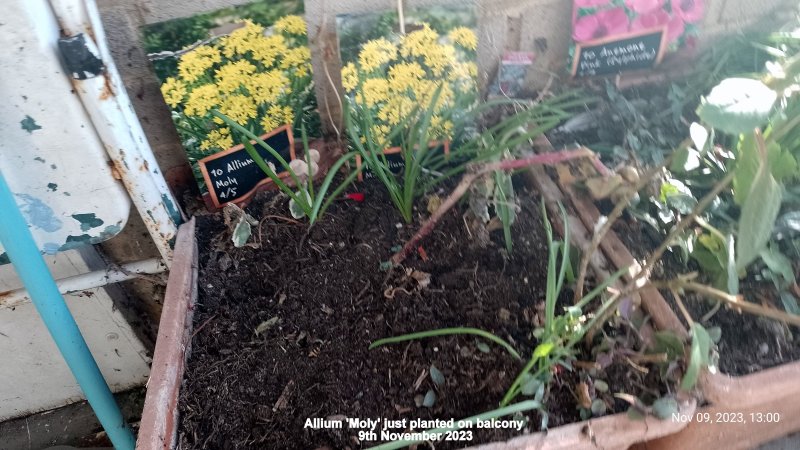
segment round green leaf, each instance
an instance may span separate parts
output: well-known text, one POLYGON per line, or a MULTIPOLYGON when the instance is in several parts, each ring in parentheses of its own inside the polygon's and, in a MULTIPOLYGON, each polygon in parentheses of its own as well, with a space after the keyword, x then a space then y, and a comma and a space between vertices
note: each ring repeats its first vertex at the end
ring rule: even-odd
POLYGON ((777 93, 758 80, 741 78, 730 78, 724 80, 714 87, 709 95, 703 99, 697 111, 698 116, 707 124, 719 130, 736 135, 751 131, 766 122, 777 98, 777 93))

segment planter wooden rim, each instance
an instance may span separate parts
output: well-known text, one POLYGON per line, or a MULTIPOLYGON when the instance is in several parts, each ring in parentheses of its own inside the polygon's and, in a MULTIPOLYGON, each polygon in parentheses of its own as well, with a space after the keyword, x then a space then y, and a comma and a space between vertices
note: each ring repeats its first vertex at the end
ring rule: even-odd
MULTIPOLYGON (((171 450, 177 446, 178 400, 186 359, 190 351, 193 309, 197 296, 198 254, 195 236, 195 221, 193 219, 180 227, 175 249, 175 256, 167 287, 146 397, 136 450, 171 450)), ((650 417, 642 421, 630 420, 626 413, 619 413, 517 437, 505 442, 500 442, 474 447, 481 450, 505 450, 534 448, 544 450, 572 449, 591 450, 602 448, 609 450, 624 450, 637 443, 676 433, 685 427, 685 423, 658 420, 650 417)), ((691 400, 680 404, 680 411, 684 414, 694 414, 696 402, 691 400)), ((586 238, 586 232, 577 232, 577 228, 571 228, 571 235, 586 238)), ((551 204, 554 200, 550 195, 543 193, 551 204)), ((597 269, 601 271, 603 262, 598 262, 597 269)), ((577 227, 578 218, 570 217, 577 227)))
POLYGON ((173 261, 168 281, 147 390, 137 442, 136 449, 141 450, 172 449, 176 446, 178 409, 178 396, 183 376, 185 359, 191 343, 192 316, 197 294, 198 264, 198 251, 195 236, 195 218, 180 226, 176 241, 173 261))
MULTIPOLYGON (((699 408, 698 412, 709 413, 712 417, 718 413, 742 413, 749 422, 750 413, 778 412, 783 414, 779 423, 763 423, 746 425, 727 423, 690 423, 684 431, 650 442, 643 448, 664 450, 680 448, 708 448, 712 445, 735 449, 748 449, 800 430, 800 402, 789 399, 800 399, 800 360, 744 376, 731 376, 719 373, 705 373, 701 375, 698 385, 702 398, 711 406, 699 408)), ((689 334, 678 317, 657 289, 648 289, 640 292, 642 306, 650 315, 658 329, 673 331, 685 337, 689 334)), ((601 244, 601 251, 614 270, 625 267, 638 267, 637 262, 616 234, 612 231, 608 233, 601 244)), ((551 187, 561 191, 573 206, 585 227, 592 229, 602 215, 587 195, 580 195, 570 186, 551 187)), ((547 139, 540 139, 536 145, 545 151, 554 151, 547 139)), ((546 182, 556 183, 547 176, 546 182)))

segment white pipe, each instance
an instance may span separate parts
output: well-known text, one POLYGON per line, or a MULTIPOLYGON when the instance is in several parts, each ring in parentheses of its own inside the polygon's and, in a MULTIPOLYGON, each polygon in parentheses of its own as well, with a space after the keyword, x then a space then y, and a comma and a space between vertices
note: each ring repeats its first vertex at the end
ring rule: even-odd
POLYGON ((75 60, 79 62, 88 61, 85 67, 72 67, 67 63, 75 88, 91 119, 95 128, 159 251, 168 266, 172 258, 171 242, 177 234, 177 226, 181 221, 178 204, 171 193, 158 165, 106 44, 104 31, 94 0, 50 0, 50 4, 66 38, 82 39, 75 60))
MULTIPOLYGON (((153 258, 145 260, 106 268, 105 270, 99 270, 55 281, 62 295, 95 288, 136 278, 142 274, 158 274, 167 271, 167 266, 161 258, 153 258)), ((0 309, 16 307, 30 300, 30 296, 25 288, 0 293, 0 309)))

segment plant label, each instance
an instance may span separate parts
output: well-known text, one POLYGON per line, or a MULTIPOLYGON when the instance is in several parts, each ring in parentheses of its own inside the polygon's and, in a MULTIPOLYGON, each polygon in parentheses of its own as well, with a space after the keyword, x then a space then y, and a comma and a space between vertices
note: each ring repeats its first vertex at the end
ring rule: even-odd
MULTIPOLYGON (((402 153, 401 147, 393 147, 387 149, 383 152, 386 158, 386 162, 391 172, 398 175, 402 173, 405 167, 405 162, 402 153)), ((362 160, 360 155, 356 155, 356 168, 359 172, 358 181, 363 181, 366 179, 371 179, 376 176, 371 169, 364 164, 362 168, 362 160)), ((439 142, 439 141, 429 143, 429 148, 437 151, 440 149, 447 155, 449 155, 450 147, 450 141, 439 142)))
POLYGON ((572 75, 579 77, 617 74, 626 71, 646 69, 652 68, 661 62, 667 45, 667 34, 665 28, 658 28, 624 35, 620 35, 593 41, 576 44, 572 68, 572 75))
MULTIPOLYGON (((261 187, 272 183, 271 179, 262 170, 250 156, 241 144, 222 152, 200 159, 198 163, 214 206, 220 208, 230 203, 241 203, 248 199, 261 187)), ((287 163, 295 159, 294 142, 291 126, 287 125, 262 136, 260 138, 282 156, 287 163)), ((282 167, 279 161, 269 153, 267 149, 255 142, 251 142, 267 164, 271 163, 277 171, 282 167)), ((283 179, 289 176, 288 172, 284 171, 276 173, 283 179)))

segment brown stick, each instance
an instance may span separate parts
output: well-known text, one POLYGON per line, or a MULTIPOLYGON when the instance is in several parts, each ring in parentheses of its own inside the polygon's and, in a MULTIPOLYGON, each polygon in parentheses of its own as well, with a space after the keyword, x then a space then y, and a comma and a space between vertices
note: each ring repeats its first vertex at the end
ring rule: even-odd
POLYGON ((608 216, 605 223, 594 234, 587 250, 582 256, 579 268, 574 297, 574 303, 578 303, 583 296, 586 276, 587 276, 589 263, 592 255, 598 248, 604 236, 609 232, 616 221, 622 215, 638 189, 633 189, 625 194, 608 216))
POLYGON ((680 278, 675 280, 664 282, 656 282, 652 283, 656 288, 681 289, 695 292, 706 297, 715 299, 727 304, 730 307, 747 313, 761 316, 800 327, 800 316, 791 314, 777 309, 769 308, 747 301, 741 296, 735 296, 728 293, 697 282, 687 281, 680 278))
MULTIPOLYGON (((642 190, 656 176, 665 168, 670 165, 676 153, 674 152, 660 164, 650 169, 641 175, 638 181, 628 188, 628 190, 608 216, 605 223, 594 233, 589 246, 583 254, 580 262, 574 297, 575 304, 582 298, 590 259, 593 253, 597 251, 603 238, 612 228, 615 223, 622 215, 636 193, 642 190)), ((604 166, 600 160, 596 158, 593 162, 597 170, 604 176, 608 176, 611 172, 604 166)), ((691 140, 686 139, 678 148, 685 148, 691 145, 691 140)))
POLYGON ((565 151, 537 154, 526 158, 506 160, 484 164, 472 167, 469 173, 465 174, 460 182, 448 197, 410 240, 404 246, 399 252, 392 256, 391 261, 394 265, 399 265, 412 253, 422 239, 429 235, 441 219, 466 193, 473 182, 487 173, 500 170, 509 171, 534 165, 553 165, 573 159, 584 157, 595 157, 594 153, 586 147, 578 150, 565 151))

